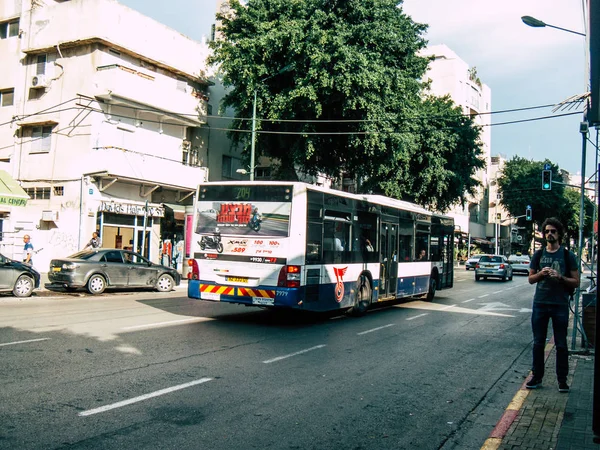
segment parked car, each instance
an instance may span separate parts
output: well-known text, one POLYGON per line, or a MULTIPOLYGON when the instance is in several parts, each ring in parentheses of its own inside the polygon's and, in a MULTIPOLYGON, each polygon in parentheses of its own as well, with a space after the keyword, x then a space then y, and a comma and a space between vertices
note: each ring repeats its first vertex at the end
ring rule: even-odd
POLYGON ((482 255, 473 255, 469 258, 468 258, 465 264, 465 269, 468 270, 472 269, 474 270, 476 265, 479 261, 482 255))
POLYGON ((518 255, 510 255, 508 260, 512 267, 514 273, 523 273, 527 275, 529 274, 529 270, 530 260, 529 256, 525 255, 522 256, 518 255))
POLYGON ((0 292, 12 292, 15 297, 28 297, 32 295, 33 290, 39 287, 40 283, 40 274, 31 266, 22 262, 17 261, 0 254, 0 292))
POLYGON ((128 250, 99 248, 81 251, 65 258, 53 259, 50 263, 48 277, 50 282, 46 287, 60 287, 72 290, 85 287, 92 294, 101 294, 108 287, 150 287, 162 292, 169 292, 176 286, 180 284, 181 278, 177 271, 168 267, 153 263, 139 254, 128 250))
POLYGON ((505 256, 501 255, 482 255, 475 269, 475 280, 478 282, 481 278, 486 279, 490 277, 500 278, 504 281, 513 279, 513 274, 512 267, 505 256))

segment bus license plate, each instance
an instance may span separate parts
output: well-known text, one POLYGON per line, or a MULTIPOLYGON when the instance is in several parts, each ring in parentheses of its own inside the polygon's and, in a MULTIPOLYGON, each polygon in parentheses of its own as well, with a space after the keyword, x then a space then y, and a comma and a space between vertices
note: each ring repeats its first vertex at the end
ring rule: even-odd
POLYGON ((233 282, 244 283, 248 283, 248 278, 246 277, 238 277, 228 276, 226 277, 227 281, 233 282))
POLYGON ((273 306, 274 304, 274 299, 270 298, 253 298, 252 300, 252 304, 255 305, 273 306))

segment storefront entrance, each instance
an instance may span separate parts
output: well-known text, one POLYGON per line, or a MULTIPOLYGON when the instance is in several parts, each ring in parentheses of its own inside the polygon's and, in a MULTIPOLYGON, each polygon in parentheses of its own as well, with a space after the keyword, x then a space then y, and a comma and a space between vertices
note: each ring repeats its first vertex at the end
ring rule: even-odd
POLYGON ((153 223, 153 217, 147 217, 145 226, 146 232, 146 236, 144 240, 144 216, 138 216, 110 213, 99 213, 97 220, 103 247, 108 248, 115 248, 135 251, 150 259, 151 251, 151 234, 153 223), (142 243, 144 247, 142 250, 142 243))

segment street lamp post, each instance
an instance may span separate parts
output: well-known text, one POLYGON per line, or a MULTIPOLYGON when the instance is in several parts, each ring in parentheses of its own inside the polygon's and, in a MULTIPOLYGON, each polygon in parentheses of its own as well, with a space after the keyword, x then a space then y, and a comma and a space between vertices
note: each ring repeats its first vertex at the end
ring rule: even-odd
MULTIPOLYGON (((585 179, 586 157, 586 144, 588 129, 588 123, 584 120, 580 125, 580 131, 582 134, 582 151, 581 174, 581 186, 579 223, 578 250, 579 269, 582 271, 583 231, 585 214, 585 179)), ((579 32, 547 24, 541 20, 528 16, 522 16, 521 19, 526 25, 533 27, 548 27, 557 29, 582 36, 587 38, 587 34, 579 32)), ((581 295, 581 288, 578 288, 575 296, 574 315, 574 321, 572 335, 571 349, 575 351, 577 331, 579 320, 579 302, 581 295)), ((587 67, 587 59, 586 64, 587 67)))
POLYGON ((251 148, 250 163, 250 181, 254 181, 255 177, 255 152, 256 130, 256 113, 257 93, 257 89, 254 89, 253 107, 252 122, 251 148))
POLYGON ((530 16, 522 16, 521 19, 526 25, 533 27, 548 27, 558 29, 564 31, 586 37, 586 34, 579 32, 559 27, 547 24, 539 19, 534 18, 530 16))
MULTIPOLYGON (((255 156, 256 134, 256 118, 257 96, 258 87, 256 86, 253 93, 253 103, 252 124, 251 143, 250 166, 249 168, 250 172, 250 181, 254 181, 255 177, 255 156)), ((260 84, 276 76, 289 71, 293 68, 293 64, 288 64, 272 75, 270 75, 259 80, 260 84)))

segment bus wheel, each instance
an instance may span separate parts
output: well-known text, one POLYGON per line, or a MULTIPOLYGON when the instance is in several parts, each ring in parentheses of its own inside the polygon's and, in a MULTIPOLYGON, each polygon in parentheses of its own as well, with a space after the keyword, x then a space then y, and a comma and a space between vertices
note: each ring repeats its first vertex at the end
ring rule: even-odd
POLYGON ((438 283, 437 282, 437 278, 435 274, 431 274, 429 284, 429 290, 427 294, 426 299, 428 301, 432 301, 435 295, 437 288, 438 283))
POLYGON ((354 297, 354 304, 350 311, 350 314, 356 317, 364 315, 368 309, 371 303, 372 293, 372 289, 368 277, 362 274, 357 281, 354 297))

